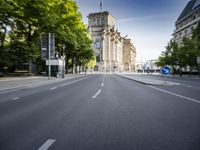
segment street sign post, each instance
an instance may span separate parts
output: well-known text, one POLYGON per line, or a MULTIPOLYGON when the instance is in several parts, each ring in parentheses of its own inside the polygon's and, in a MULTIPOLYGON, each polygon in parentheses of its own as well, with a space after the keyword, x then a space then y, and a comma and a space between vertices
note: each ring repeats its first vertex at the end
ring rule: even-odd
POLYGON ((161 70, 161 71, 165 78, 165 85, 167 83, 166 78, 167 75, 171 73, 171 69, 167 66, 164 66, 161 70))
POLYGON ((46 34, 42 34, 41 41, 41 59, 44 60, 48 60, 48 76, 50 80, 51 74, 51 60, 55 59, 55 37, 53 33, 44 33, 46 34))

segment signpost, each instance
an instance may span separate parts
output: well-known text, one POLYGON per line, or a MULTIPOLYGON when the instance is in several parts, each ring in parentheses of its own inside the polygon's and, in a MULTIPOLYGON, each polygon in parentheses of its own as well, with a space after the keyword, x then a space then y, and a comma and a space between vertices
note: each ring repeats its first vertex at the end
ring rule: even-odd
POLYGON ((161 70, 161 71, 165 78, 165 85, 167 83, 166 78, 167 75, 171 73, 171 69, 167 66, 164 66, 161 70))
POLYGON ((54 34, 50 33, 46 33, 42 35, 41 40, 41 59, 44 60, 48 60, 48 76, 50 80, 51 74, 51 60, 54 59, 55 59, 55 38, 54 34))

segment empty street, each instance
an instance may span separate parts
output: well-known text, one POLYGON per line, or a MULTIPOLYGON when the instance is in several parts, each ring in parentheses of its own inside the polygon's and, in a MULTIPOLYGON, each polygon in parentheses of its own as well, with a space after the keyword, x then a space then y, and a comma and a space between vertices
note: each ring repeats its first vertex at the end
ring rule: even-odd
POLYGON ((109 75, 103 74, 101 75, 89 75, 77 77, 54 83, 41 85, 34 87, 24 88, 20 88, 13 91, 5 91, 0 94, 0 149, 3 150, 95 150, 200 150, 200 100, 199 80, 184 81, 178 80, 181 85, 169 86, 162 86, 146 85, 115 75, 109 75))

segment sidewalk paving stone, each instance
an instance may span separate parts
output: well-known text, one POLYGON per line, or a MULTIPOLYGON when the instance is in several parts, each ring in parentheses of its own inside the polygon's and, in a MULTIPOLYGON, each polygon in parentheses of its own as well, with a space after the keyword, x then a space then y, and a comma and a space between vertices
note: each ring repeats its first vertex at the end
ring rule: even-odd
POLYGON ((164 80, 162 80, 155 79, 148 77, 149 78, 142 76, 140 76, 136 75, 138 76, 131 74, 115 74, 115 75, 128 79, 144 84, 149 85, 158 85, 169 86, 180 85, 180 83, 175 82, 171 82, 167 81, 166 84, 164 80))

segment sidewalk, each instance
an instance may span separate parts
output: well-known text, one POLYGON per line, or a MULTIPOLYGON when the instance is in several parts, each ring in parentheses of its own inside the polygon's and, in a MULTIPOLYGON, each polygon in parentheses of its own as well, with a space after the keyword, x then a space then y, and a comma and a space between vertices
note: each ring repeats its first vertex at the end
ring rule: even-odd
POLYGON ((0 91, 16 89, 20 88, 29 87, 38 86, 42 85, 47 84, 58 82, 73 78, 78 77, 80 77, 84 75, 76 74, 68 74, 64 76, 66 77, 64 78, 59 78, 51 77, 50 81, 48 78, 48 77, 39 76, 27 77, 19 77, 9 78, 11 77, 7 78, 1 78, 0 81, 0 91))
POLYGON ((162 80, 155 79, 149 76, 148 78, 144 77, 145 76, 140 76, 132 74, 115 74, 115 75, 131 80, 147 85, 156 85, 169 86, 180 85, 180 83, 172 82, 167 81, 166 83, 164 82, 166 81, 162 80))
MULTIPOLYGON (((168 75, 169 78, 176 79, 195 79, 200 80, 200 76, 198 75, 190 75, 192 76, 187 75, 183 75, 180 77, 179 75, 175 74, 177 75, 173 75, 172 74, 168 75)), ((156 74, 149 74, 153 76, 158 76, 162 77, 162 74, 158 73, 156 74)))

